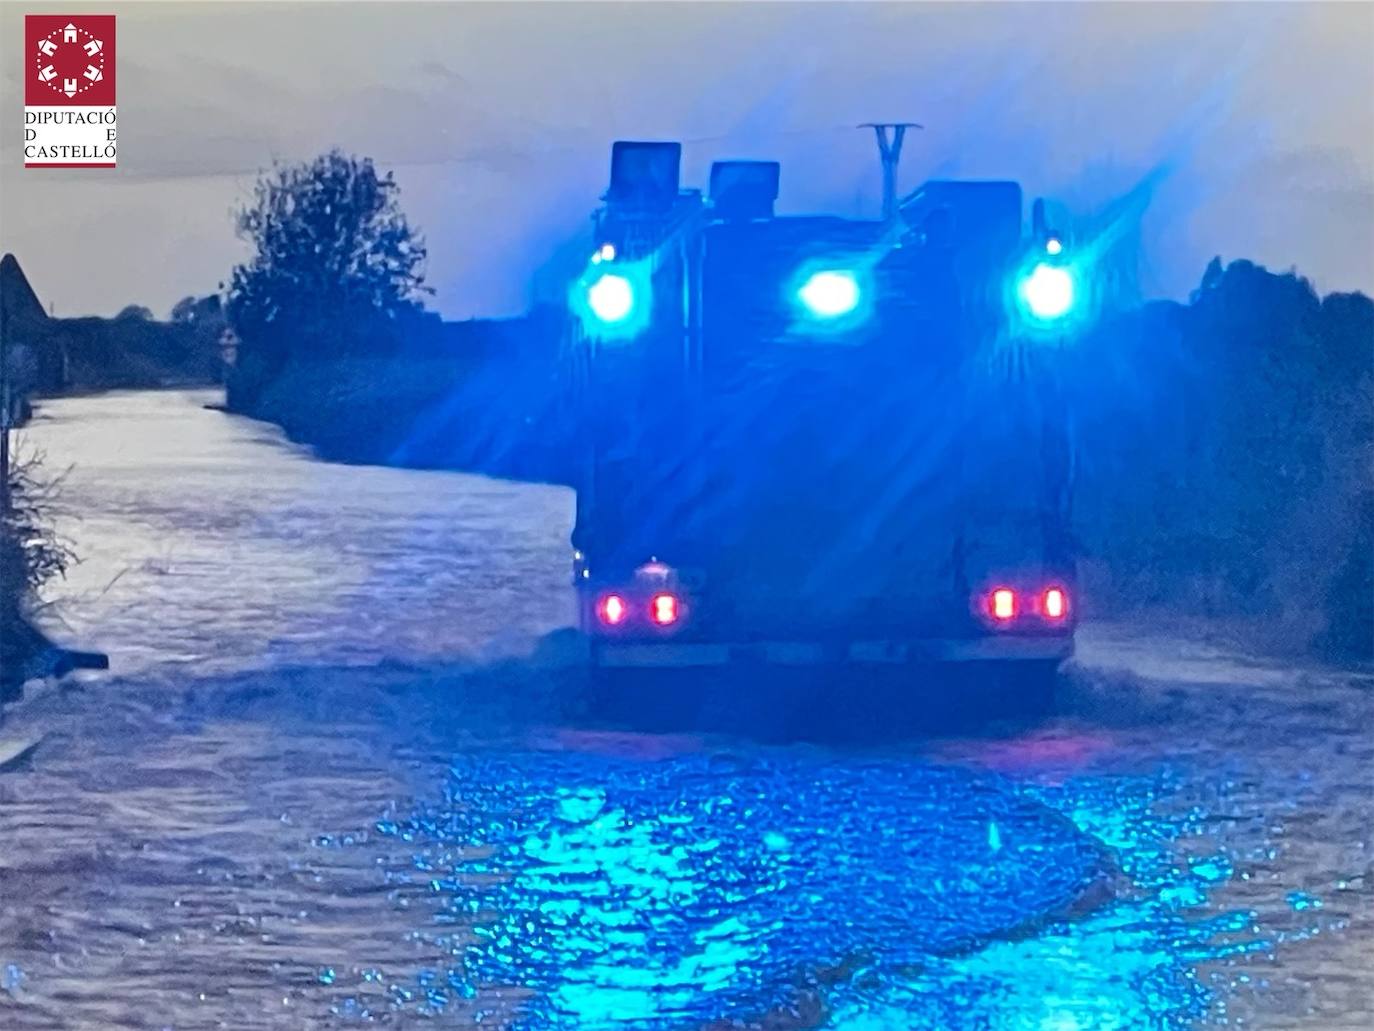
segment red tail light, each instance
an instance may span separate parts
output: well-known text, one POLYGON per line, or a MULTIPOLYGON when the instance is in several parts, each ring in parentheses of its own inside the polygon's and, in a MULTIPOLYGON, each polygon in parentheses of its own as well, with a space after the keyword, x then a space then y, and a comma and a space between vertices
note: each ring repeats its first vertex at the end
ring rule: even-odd
POLYGON ((1066 616, 1068 608, 1068 600, 1066 592, 1060 587, 1050 587, 1044 591, 1041 601, 1041 611, 1044 617, 1049 620, 1061 620, 1066 616))
POLYGON ((1002 587, 995 589, 990 593, 988 603, 989 614, 994 619, 1003 623, 1014 619, 1017 614, 1017 600, 1015 592, 1011 588, 1002 587))
POLYGON ((615 594, 609 594, 600 599, 597 606, 598 615, 602 622, 609 626, 616 626, 624 622, 628 614, 628 606, 624 598, 615 594))
POLYGON ((661 626, 668 626, 674 624, 680 617, 680 608, 678 600, 672 593, 659 593, 652 598, 650 606, 650 614, 653 622, 661 626))

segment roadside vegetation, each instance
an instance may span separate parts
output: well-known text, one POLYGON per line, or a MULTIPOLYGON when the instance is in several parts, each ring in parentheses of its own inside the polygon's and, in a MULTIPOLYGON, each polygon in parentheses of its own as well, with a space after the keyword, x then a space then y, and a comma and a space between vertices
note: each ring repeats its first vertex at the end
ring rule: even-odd
MULTIPOLYGON (((1248 261, 1212 262, 1188 303, 1156 302, 1106 315, 1065 365, 1080 445, 1077 527, 1086 554, 1084 597, 1096 615, 1125 615, 1145 611, 1246 622, 1274 649, 1374 659, 1374 302, 1360 294, 1320 295, 1296 273, 1275 274, 1248 261)), ((264 177, 237 223, 254 256, 234 270, 225 309, 240 342, 228 389, 229 408, 282 424, 290 435, 335 459, 476 470, 529 479, 568 483, 576 421, 558 345, 563 313, 544 310, 522 319, 446 323, 423 309, 425 245, 401 212, 398 186, 366 160, 332 152, 305 164, 280 168, 264 177)))
POLYGON ((558 362, 559 314, 544 309, 522 319, 446 322, 424 309, 426 245, 400 210, 398 185, 369 161, 333 151, 304 164, 280 167, 260 179, 252 202, 237 214, 238 234, 252 247, 252 258, 233 270, 224 309, 238 340, 237 359, 227 378, 227 407, 281 425, 288 434, 336 460, 478 470, 522 479, 567 482, 570 421, 566 372, 558 362))
POLYGON ((1107 320, 1084 347, 1075 381, 1082 451, 1077 525, 1089 557, 1086 596, 1116 614, 1151 609, 1191 616, 1247 619, 1262 630, 1270 647, 1374 659, 1374 302, 1360 293, 1322 296, 1295 273, 1276 274, 1245 260, 1225 266, 1214 260, 1188 303, 1156 302, 1107 320))
POLYGON ((47 640, 29 621, 40 587, 64 574, 74 557, 67 544, 55 534, 46 515, 58 482, 44 474, 37 456, 21 456, 9 469, 9 510, 0 505, 0 701, 10 700, 35 662, 50 646, 47 640))

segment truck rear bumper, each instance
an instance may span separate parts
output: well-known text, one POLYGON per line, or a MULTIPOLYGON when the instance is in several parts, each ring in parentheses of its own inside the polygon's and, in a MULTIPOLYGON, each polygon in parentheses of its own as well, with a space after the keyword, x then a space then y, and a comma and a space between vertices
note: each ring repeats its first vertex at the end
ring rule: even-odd
POLYGON ((713 643, 647 642, 599 642, 593 651, 593 663, 603 667, 632 668, 712 667, 739 664, 755 664, 803 666, 833 664, 893 664, 934 662, 1019 661, 1059 661, 1073 655, 1073 638, 1065 636, 1039 637, 1006 635, 967 639, 928 639, 909 641, 866 641, 843 643, 788 642, 713 643))

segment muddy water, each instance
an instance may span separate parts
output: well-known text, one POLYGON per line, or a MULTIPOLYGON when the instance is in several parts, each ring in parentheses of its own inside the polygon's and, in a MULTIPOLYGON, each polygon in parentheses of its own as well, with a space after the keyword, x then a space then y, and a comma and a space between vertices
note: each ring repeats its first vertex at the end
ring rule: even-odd
POLYGON ((318 464, 265 427, 205 409, 209 394, 116 394, 46 403, 26 435, 66 476, 61 525, 85 560, 52 594, 61 634, 112 653, 113 671, 65 689, 39 688, 8 714, 4 736, 45 736, 30 768, 0 775, 0 1028, 713 1027, 737 1019, 785 1028, 1177 1028, 1201 1025, 1374 1027, 1374 802, 1374 680, 1366 673, 1256 665, 1181 637, 1090 627, 1060 716, 1042 725, 884 744, 761 745, 752 737, 651 736, 589 725, 579 712, 577 671, 550 633, 568 621, 567 491, 465 476, 318 464))

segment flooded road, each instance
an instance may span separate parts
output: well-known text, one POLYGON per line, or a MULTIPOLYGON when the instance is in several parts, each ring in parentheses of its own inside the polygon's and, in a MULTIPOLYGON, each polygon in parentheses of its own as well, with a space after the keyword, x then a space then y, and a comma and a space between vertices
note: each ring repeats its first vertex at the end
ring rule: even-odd
POLYGON ((213 393, 114 394, 44 403, 25 436, 65 477, 61 527, 85 561, 50 593, 53 633, 111 653, 112 672, 60 687, 40 686, 7 714, 3 735, 43 738, 30 767, 0 775, 0 1029, 292 1029, 322 1027, 799 1028, 1175 1029, 1195 1026, 1369 1028, 1374 1020, 1374 680, 1367 672, 1260 664, 1180 636, 1089 626, 1059 716, 1040 724, 883 743, 761 743, 756 736, 650 735, 590 724, 581 714, 577 665, 557 632, 573 615, 568 580, 569 491, 460 475, 320 464, 264 426, 205 409, 213 393))

